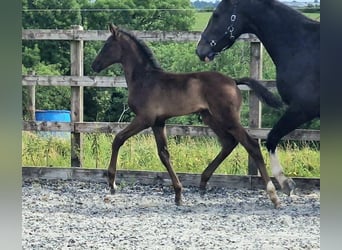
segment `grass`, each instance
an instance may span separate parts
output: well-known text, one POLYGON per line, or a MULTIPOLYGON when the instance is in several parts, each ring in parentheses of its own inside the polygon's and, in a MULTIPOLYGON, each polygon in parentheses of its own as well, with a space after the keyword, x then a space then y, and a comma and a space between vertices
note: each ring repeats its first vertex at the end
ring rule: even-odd
MULTIPOLYGON (((195 17, 196 19, 195 23, 192 29, 194 31, 203 31, 205 28, 212 13, 213 12, 197 12, 195 17)), ((320 13, 304 13, 307 17, 311 18, 311 19, 319 21, 320 19, 320 13)))
MULTIPOLYGON (((185 136, 179 137, 168 137, 168 145, 174 167, 177 172, 194 173, 201 173, 220 150, 220 146, 216 138, 206 137, 199 137, 197 138, 185 136)), ((31 132, 24 131, 22 135, 22 162, 23 166, 37 166, 70 167, 70 140, 62 139, 54 137, 45 138, 31 132)), ((151 135, 140 134, 131 138, 124 144, 120 150, 118 160, 118 169, 133 170, 166 171, 158 157, 154 137, 151 135)), ((283 165, 287 175, 297 177, 320 177, 320 155, 319 148, 308 144, 298 144, 286 142, 278 148, 278 154, 283 165)), ((93 134, 84 134, 83 141, 84 145, 83 158, 83 166, 86 168, 95 168, 106 169, 110 160, 111 150, 111 145, 114 135, 91 133, 93 134)), ((244 148, 240 144, 220 166, 215 173, 228 174, 247 175, 247 154, 244 148)), ((262 152, 270 174, 268 154, 263 145, 262 152)))
POLYGON ((306 16, 314 20, 319 21, 320 21, 320 13, 304 13, 306 16))
POLYGON ((203 31, 207 24, 210 17, 212 13, 213 12, 196 12, 195 17, 195 23, 192 29, 194 31, 203 31))

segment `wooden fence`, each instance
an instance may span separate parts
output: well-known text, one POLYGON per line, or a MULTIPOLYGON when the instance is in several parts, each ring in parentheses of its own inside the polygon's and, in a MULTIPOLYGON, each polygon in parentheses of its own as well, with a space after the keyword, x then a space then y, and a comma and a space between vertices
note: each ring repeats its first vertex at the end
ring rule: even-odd
MULTIPOLYGON (((116 133, 127 125, 124 123, 95 122, 93 123, 83 122, 83 87, 126 87, 126 82, 124 77, 97 77, 83 76, 83 42, 86 41, 106 40, 110 34, 108 31, 100 30, 83 30, 82 26, 75 25, 69 30, 32 29, 22 30, 22 40, 65 40, 70 41, 71 76, 54 76, 22 75, 22 85, 30 87, 31 99, 30 97, 29 109, 32 115, 32 120, 28 121, 23 121, 23 130, 30 131, 64 131, 71 132, 71 167, 82 167, 82 133, 94 132, 107 133, 116 133), (71 123, 59 122, 38 122, 34 120, 35 106, 35 85, 48 86, 69 86, 71 89, 71 123)), ((184 41, 198 41, 200 37, 200 32, 189 32, 133 31, 134 34, 145 41, 173 41, 177 42, 184 41)), ((257 139, 266 139, 269 129, 261 128, 261 104, 252 90, 249 96, 249 124, 247 129, 249 133, 257 139)), ((262 73, 262 45, 254 35, 246 34, 238 38, 251 44, 250 76, 260 80, 262 73)), ((206 126, 187 126, 175 125, 166 127, 169 135, 212 136, 214 136, 213 132, 206 126)), ((285 139, 296 140, 320 141, 320 130, 306 130, 298 129, 283 138, 285 139)), ((258 173, 251 160, 249 163, 249 174, 254 175, 258 173)), ((271 88, 275 87, 275 81, 263 81, 266 87, 271 88)), ((249 90, 249 88, 243 86, 239 89, 245 90, 249 90)), ((143 132, 149 133, 150 129, 143 132)))

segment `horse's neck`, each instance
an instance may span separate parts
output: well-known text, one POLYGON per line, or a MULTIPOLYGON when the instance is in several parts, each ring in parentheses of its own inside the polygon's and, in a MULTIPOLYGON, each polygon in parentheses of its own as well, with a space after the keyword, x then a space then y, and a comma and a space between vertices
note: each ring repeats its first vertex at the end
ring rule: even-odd
POLYGON ((249 33, 254 33, 261 41, 276 65, 280 63, 281 58, 284 58, 284 55, 294 52, 292 48, 298 48, 297 44, 303 40, 303 36, 298 31, 298 26, 303 25, 303 19, 296 13, 290 13, 295 11, 285 7, 280 4, 276 4, 270 8, 267 6, 257 6, 258 9, 250 8, 246 11, 251 12, 246 15, 250 17, 249 22, 253 24, 249 28, 249 33), (257 11, 262 14, 259 15, 255 15, 256 10, 257 11))
POLYGON ((137 77, 143 77, 144 72, 147 71, 149 63, 146 59, 143 58, 138 55, 132 50, 132 51, 127 52, 123 59, 122 64, 125 75, 126 80, 128 85, 130 85, 134 83, 137 77))

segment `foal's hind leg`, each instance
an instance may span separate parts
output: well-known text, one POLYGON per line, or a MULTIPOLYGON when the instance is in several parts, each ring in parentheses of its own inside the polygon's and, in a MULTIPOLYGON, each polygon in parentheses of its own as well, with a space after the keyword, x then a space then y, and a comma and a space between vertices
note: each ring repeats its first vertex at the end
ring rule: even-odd
POLYGON ((220 152, 215 158, 207 167, 203 172, 201 176, 201 180, 199 188, 200 188, 200 191, 203 195, 205 192, 207 183, 210 178, 215 171, 222 162, 232 151, 237 145, 238 144, 235 138, 231 135, 225 131, 225 127, 224 123, 223 125, 216 121, 208 112, 204 111, 201 113, 204 123, 206 124, 214 131, 218 138, 221 144, 222 148, 220 152))
POLYGON ((114 194, 116 189, 115 179, 116 175, 117 156, 120 148, 128 138, 138 133, 149 126, 145 123, 144 119, 140 119, 136 117, 130 124, 116 135, 112 144, 112 153, 109 166, 108 169, 108 183, 111 190, 111 193, 114 194))
POLYGON ((239 124, 237 126, 232 129, 228 129, 236 139, 238 141, 242 144, 250 155, 254 160, 266 185, 266 190, 269 196, 275 207, 276 208, 280 207, 280 201, 277 195, 275 187, 270 178, 267 172, 265 165, 258 142, 249 136, 249 135, 243 127, 239 124))
POLYGON ((172 166, 170 160, 170 155, 167 148, 167 142, 165 128, 165 126, 166 125, 162 124, 157 126, 153 126, 152 129, 154 133, 159 155, 161 161, 166 168, 169 174, 172 181, 175 192, 175 201, 176 205, 181 205, 182 203, 181 195, 182 189, 182 185, 179 180, 179 179, 172 166))
POLYGON ((206 190, 206 186, 208 181, 212 175, 225 158, 228 156, 237 145, 238 144, 234 137, 230 135, 227 133, 221 133, 216 130, 216 131, 213 129, 219 138, 220 143, 221 141, 222 148, 220 152, 215 158, 207 167, 203 172, 201 175, 201 179, 200 186, 199 186, 201 194, 204 194, 206 190))
POLYGON ((295 129, 306 122, 311 120, 316 117, 313 115, 309 115, 301 110, 296 110, 290 106, 285 113, 276 124, 272 129, 268 135, 266 143, 266 146, 270 156, 270 161, 272 173, 280 185, 284 193, 290 195, 294 191, 295 187, 295 183, 292 179, 285 176, 283 169, 279 161, 278 157, 276 153, 276 148, 281 138, 295 129))

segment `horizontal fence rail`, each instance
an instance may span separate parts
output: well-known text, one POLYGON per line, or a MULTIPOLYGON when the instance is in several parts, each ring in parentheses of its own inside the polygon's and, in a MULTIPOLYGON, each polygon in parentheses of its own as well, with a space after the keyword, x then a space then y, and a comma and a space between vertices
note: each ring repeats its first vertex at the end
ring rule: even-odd
MULTIPOLYGON (((92 41, 102 41, 106 40, 112 34, 106 30, 80 30, 74 29, 66 30, 44 29, 26 29, 22 31, 22 40, 64 40, 69 41, 73 40, 92 41)), ((134 35, 141 39, 145 41, 154 42, 165 42, 169 41, 176 42, 196 42, 200 40, 201 32, 170 31, 131 31, 134 35)), ((252 34, 243 34, 237 40, 252 42, 259 42, 258 38, 252 34)))
MULTIPOLYGON (((29 109, 32 115, 32 120, 28 121, 23 121, 23 131, 59 131, 70 132, 73 136, 71 137, 72 153, 71 166, 76 167, 81 167, 82 145, 81 133, 117 133, 125 127, 128 123, 108 122, 83 122, 83 87, 127 87, 125 77, 90 76, 83 76, 83 41, 104 41, 110 36, 110 32, 106 30, 83 30, 83 27, 75 25, 70 29, 65 30, 45 29, 26 29, 22 30, 22 40, 35 40, 70 41, 71 76, 54 76, 22 75, 22 85, 30 88, 31 97, 29 109), (72 118, 71 122, 40 122, 34 120, 35 101, 34 90, 35 86, 61 86, 70 87, 72 91, 71 104, 71 108, 72 118)), ((149 42, 198 42, 201 32, 163 31, 131 31, 134 35, 143 40, 149 42)), ((253 91, 250 91, 249 102, 249 126, 245 128, 251 135, 257 139, 266 139, 270 129, 266 128, 261 128, 261 106, 253 91)), ((250 65, 251 77, 260 79, 262 71, 262 45, 255 35, 251 34, 244 34, 239 37, 238 40, 251 43, 251 51, 250 49, 251 60, 250 65)), ((167 133, 171 135, 200 136, 215 136, 211 129, 206 126, 167 125, 167 133)), ((309 130, 297 129, 282 139, 289 140, 320 141, 320 130, 309 130)), ((275 81, 261 81, 268 89, 272 90, 276 89, 275 81)), ((249 174, 252 175, 256 174, 254 166, 249 166, 249 174)), ((247 91, 251 90, 246 86, 239 86, 240 90, 247 91)), ((151 133, 151 129, 147 129, 141 133, 151 133)))
MULTIPOLYGON (((65 122, 23 121, 23 131, 53 131, 62 132, 85 133, 112 133, 116 134, 128 125, 128 123, 120 122, 65 122)), ((197 126, 185 125, 166 125, 167 134, 173 136, 181 135, 182 136, 206 136, 215 137, 214 132, 209 127, 196 125, 197 126)), ((315 141, 320 141, 320 131, 316 130, 298 129, 283 137, 283 140, 292 140, 315 141)), ((270 129, 266 128, 252 128, 244 127, 250 135, 257 139, 266 139, 270 129)), ((152 129, 146 129, 140 133, 144 134, 145 133, 152 134, 152 129)))
MULTIPOLYGON (((95 87, 128 87, 126 82, 125 77, 117 76, 110 77, 104 76, 48 76, 26 75, 22 75, 22 85, 25 86, 68 86, 68 87, 72 86, 95 87)), ((271 90, 276 89, 275 81, 271 80, 265 81, 259 81, 266 87, 271 90)), ((244 85, 240 85, 237 87, 241 90, 251 90, 248 86, 244 85)))

